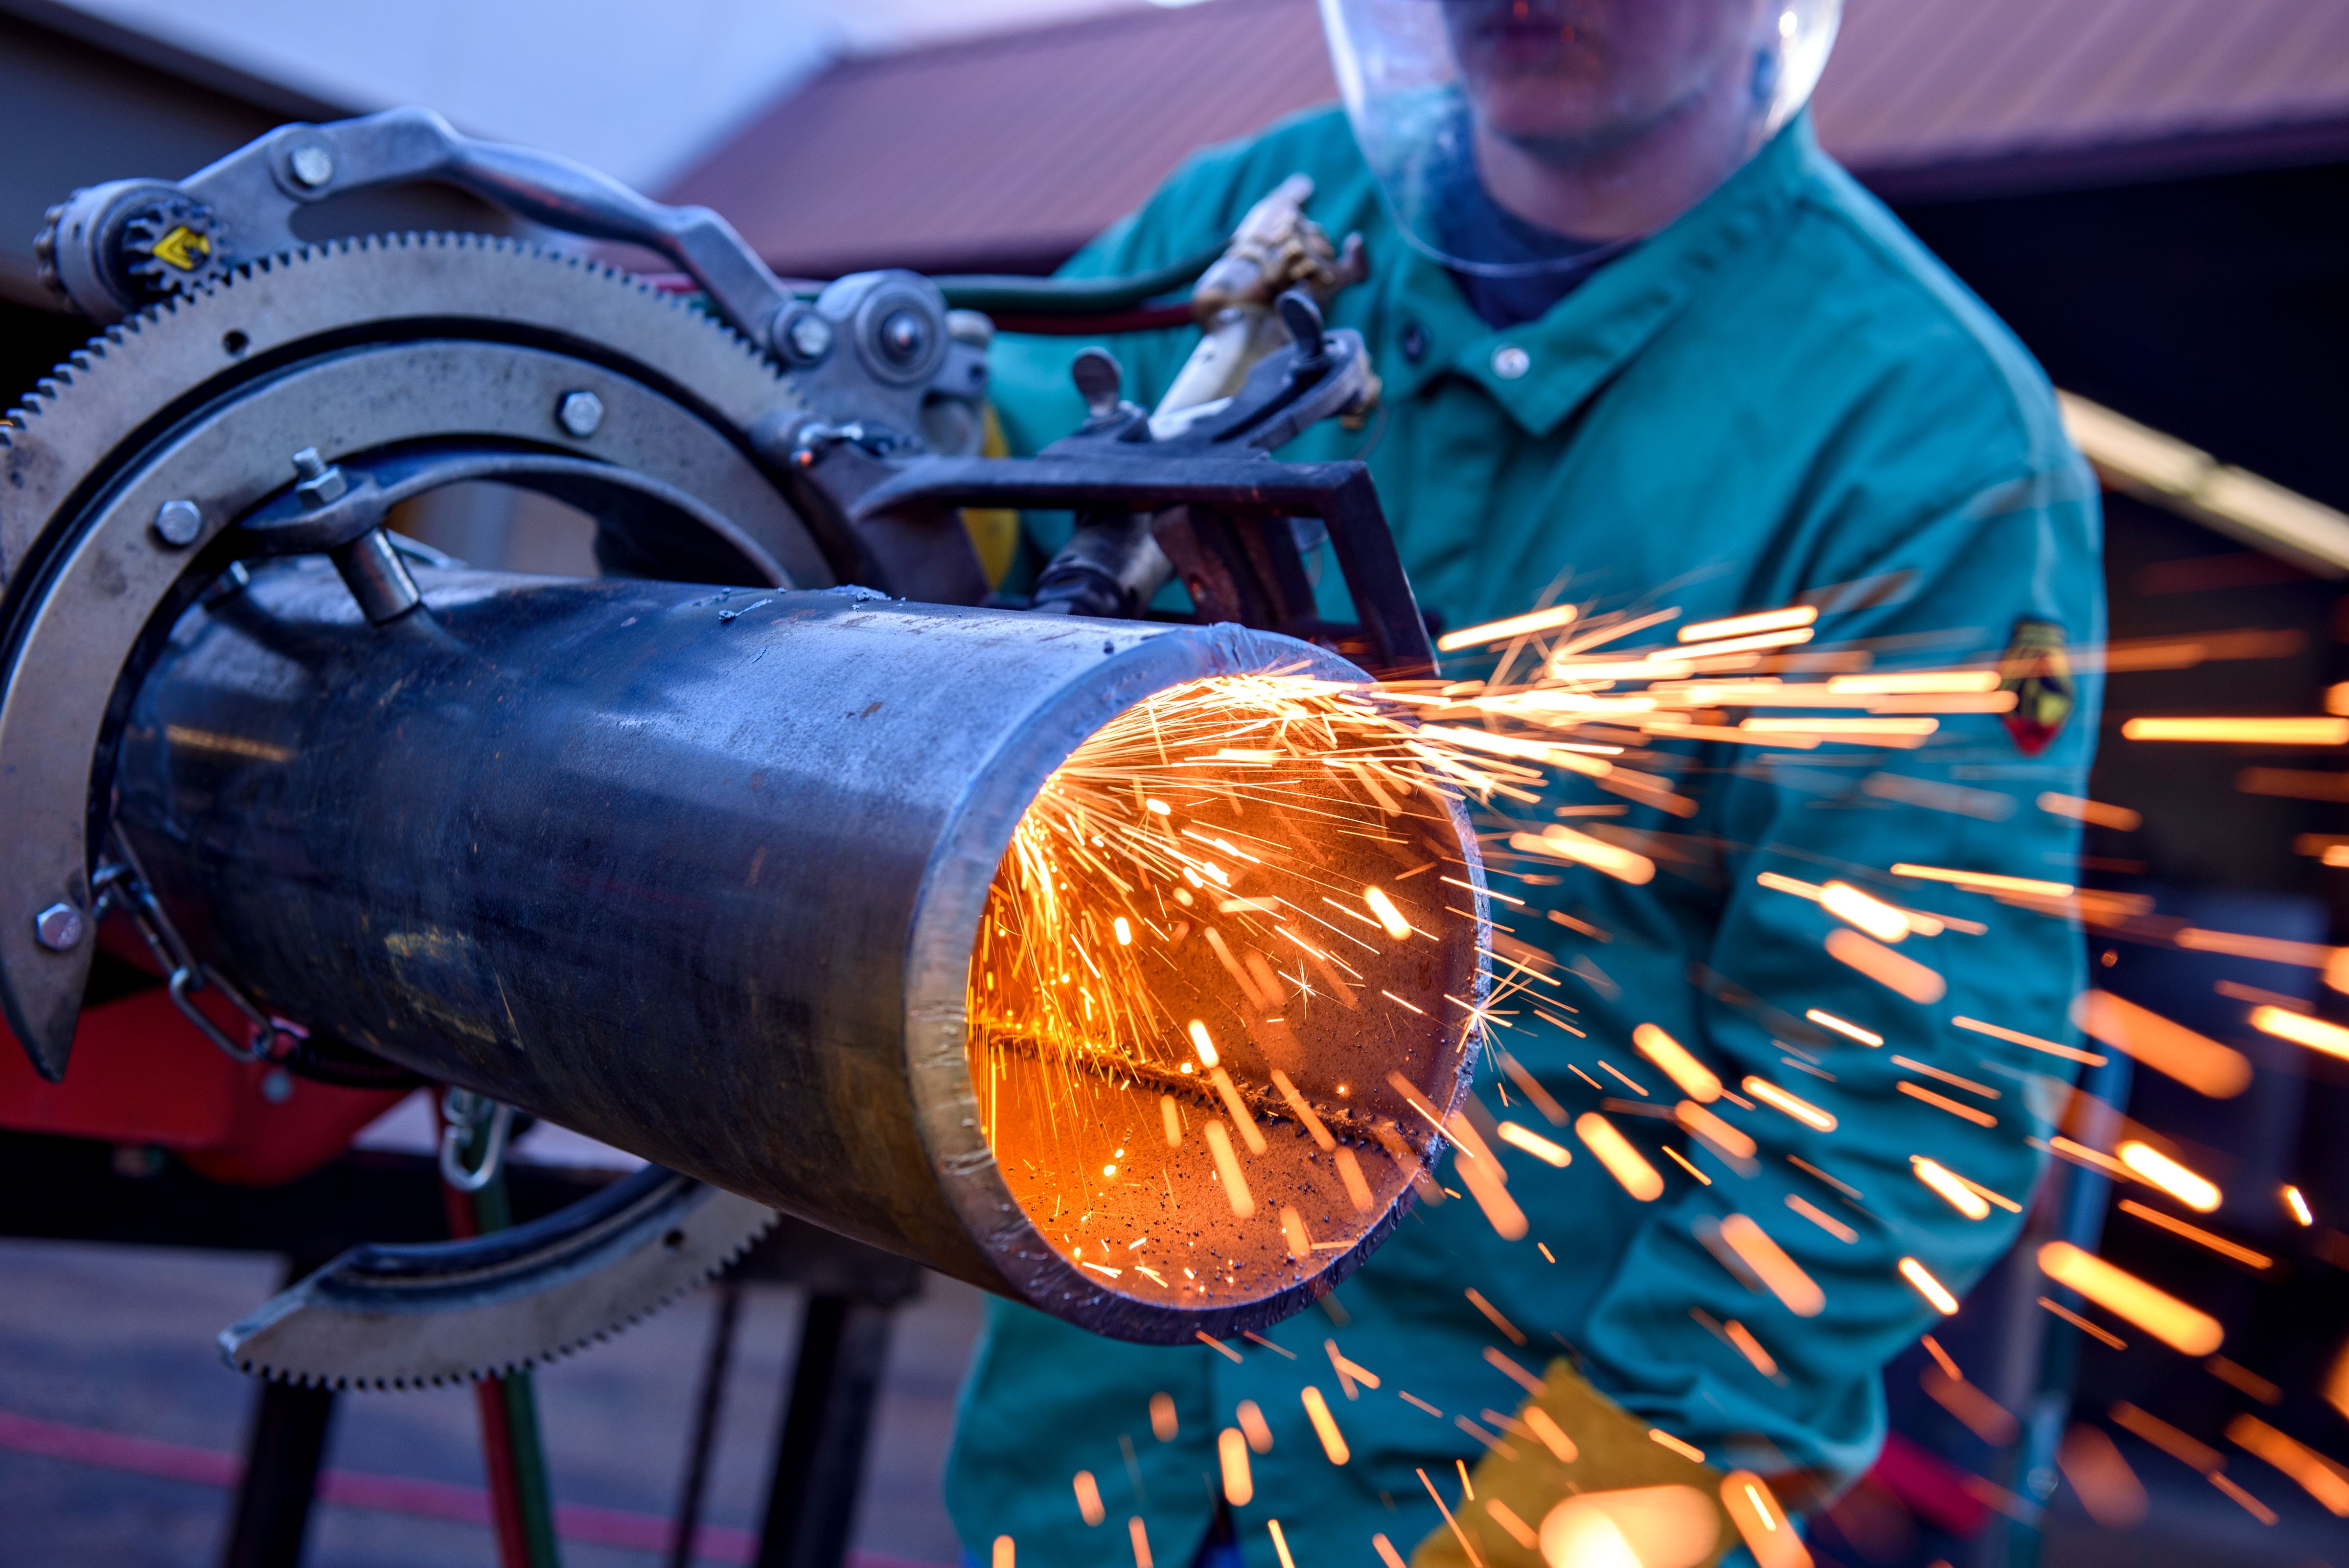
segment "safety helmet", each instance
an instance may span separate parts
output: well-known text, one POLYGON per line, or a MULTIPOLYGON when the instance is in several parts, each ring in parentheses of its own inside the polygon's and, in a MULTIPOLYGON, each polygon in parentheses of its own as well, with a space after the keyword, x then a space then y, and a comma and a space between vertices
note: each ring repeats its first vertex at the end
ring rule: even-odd
POLYGON ((1724 180, 1803 108, 1821 74, 1837 29, 1843 0, 1319 0, 1337 77, 1357 140, 1398 226, 1412 244, 1455 270, 1492 276, 1528 275, 1585 264, 1591 248, 1503 217, 1496 225, 1479 199, 1478 142, 1523 149, 1541 166, 1567 171, 1597 161, 1702 99, 1710 126, 1702 179, 1724 180))

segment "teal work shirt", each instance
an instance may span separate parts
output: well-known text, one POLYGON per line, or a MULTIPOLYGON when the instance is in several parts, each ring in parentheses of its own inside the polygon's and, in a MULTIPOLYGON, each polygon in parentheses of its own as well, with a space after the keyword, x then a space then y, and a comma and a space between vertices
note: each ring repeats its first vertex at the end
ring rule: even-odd
MULTIPOLYGON (((1415 1470, 1459 1498, 1454 1462, 1485 1451, 1464 1425, 1515 1411, 1522 1393, 1485 1355, 1493 1348, 1535 1367, 1569 1350, 1602 1393, 1721 1464, 1849 1479, 1872 1462, 1884 1431, 1879 1368, 1940 1317, 1899 1268, 1907 1258, 1961 1292, 2012 1243, 2036 1179, 2066 1060, 1953 1023, 1961 1017, 2063 1044, 2085 967, 2081 937, 2061 914, 1887 872, 1898 862, 2070 882, 2077 825, 2040 806, 2041 794, 2081 795, 2095 729, 2096 681, 2080 676, 2068 721, 2033 754, 1994 713, 1950 713, 1923 748, 1782 751, 1667 742, 1696 814, 1682 820, 1587 787, 1559 800, 1630 805, 1629 815, 1568 819, 1639 844, 1659 867, 1650 885, 1495 857, 1498 922, 1557 955, 1580 1039, 1519 1012, 1495 1035, 1570 1114, 1607 1113, 1666 1177, 1661 1199, 1641 1203, 1488 1067, 1477 1087, 1489 1109, 1568 1142, 1577 1157, 1562 1170, 1504 1149, 1531 1235, 1504 1242, 1469 1200, 1420 1208, 1332 1301, 1223 1354, 1113 1344, 998 1302, 968 1385, 947 1490, 959 1532, 975 1552, 1008 1533, 1021 1568, 1127 1563, 1135 1517, 1159 1565, 1187 1565, 1208 1527, 1216 1487, 1216 1433, 1253 1400, 1274 1434, 1237 1520, 1250 1568, 1278 1563, 1265 1520, 1278 1519, 1303 1568, 1371 1562, 1374 1531, 1408 1553, 1442 1520, 1415 1470), (1947 984, 1930 1003, 1908 1000, 1827 953, 1837 921, 1816 902, 1756 883, 1765 871, 1815 886, 1836 878, 1958 923, 1899 947, 1947 984), (1663 1027, 1741 1096, 1712 1106, 1759 1147, 1739 1161, 1672 1130, 1671 1085, 1629 1043, 1642 1022, 1663 1027), (1717 1255, 1721 1220, 1749 1216, 1821 1287, 1824 1307, 1806 1317, 1743 1282, 1717 1255), (1925 1155, 1999 1197, 1987 1220, 1971 1220, 1915 1178, 1910 1156, 1925 1155), (1322 1389, 1352 1451, 1343 1467, 1326 1459, 1300 1401, 1306 1385, 1322 1389), (1837 1119, 1822 1132, 1753 1101, 1749 1075, 1791 1090, 1837 1119), (1324 1340, 1381 1380, 1345 1397, 1324 1340), (1080 1469, 1095 1477, 1107 1521, 1088 1526, 1071 1484, 1080 1469), (1725 1334, 1735 1319, 1775 1364, 1763 1372, 1725 1334), (1175 1435, 1154 1436, 1150 1402, 1172 1396, 1175 1435), (1817 1011, 1882 1039, 1872 1045, 1810 1020, 1817 1011), (1465 1297, 1474 1290, 1508 1322, 1506 1333, 1465 1297)), ((1387 220, 1340 113, 1323 109, 1198 156, 1070 265, 1075 275, 1139 270, 1197 252, 1291 171, 1317 182, 1308 212, 1335 234, 1364 234, 1373 273, 1330 311, 1370 343, 1385 397, 1362 431, 1322 424, 1281 455, 1368 461, 1421 602, 1457 627, 1566 599, 1591 611, 1677 607, 1681 624, 1811 601, 1821 607, 1812 652, 1880 670, 1990 663, 2033 636, 2077 648, 2102 635, 2097 495, 2039 369, 2004 327, 1818 147, 1804 116, 1696 209, 1603 269, 1539 320, 1495 332, 1387 220)), ((1014 450, 1031 451, 1080 423, 1068 339, 1002 338, 994 352, 997 396, 1014 450)), ((1196 339, 1176 332, 1113 339, 1133 397, 1148 407, 1196 339)))

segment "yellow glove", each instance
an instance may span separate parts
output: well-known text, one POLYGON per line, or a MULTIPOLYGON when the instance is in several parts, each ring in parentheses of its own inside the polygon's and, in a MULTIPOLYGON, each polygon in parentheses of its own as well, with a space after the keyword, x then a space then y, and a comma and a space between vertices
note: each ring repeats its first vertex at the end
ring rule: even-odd
POLYGON ((1743 1536, 1764 1568, 1797 1568, 1811 1561, 1765 1485, 1746 1471, 1728 1476, 1655 1439, 1651 1428, 1599 1393, 1562 1358, 1550 1364, 1540 1391, 1521 1406, 1504 1438, 1507 1449, 1491 1451, 1471 1470, 1472 1501, 1434 1476, 1452 1520, 1423 1540, 1413 1555, 1410 1568, 1713 1568, 1743 1536))

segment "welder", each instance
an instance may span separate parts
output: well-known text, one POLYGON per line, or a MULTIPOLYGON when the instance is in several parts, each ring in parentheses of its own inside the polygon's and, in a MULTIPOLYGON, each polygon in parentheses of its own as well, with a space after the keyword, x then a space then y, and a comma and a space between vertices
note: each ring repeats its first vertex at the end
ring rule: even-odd
MULTIPOLYGON (((1253 1568, 1371 1563, 1377 1535, 1419 1567, 1531 1567, 1547 1508, 1569 1495, 1682 1483, 1716 1500, 1727 1473, 1754 1471, 1785 1509, 1814 1511, 1869 1467, 1886 1432, 1881 1372, 2013 1242, 2043 1163, 2029 1143, 2065 1062, 2013 1037, 2061 1044, 2085 960, 2061 912, 1884 876, 1899 863, 2059 882, 2077 855, 2076 825, 2038 801, 2084 795, 2099 690, 2064 654, 2102 634, 2097 495, 2038 366, 1996 318, 1819 148, 1806 105, 1836 32, 1837 0, 1322 0, 1343 105, 1303 112, 1247 140, 1204 151, 1068 265, 1073 276, 1133 273, 1200 252, 1290 174, 1313 180, 1308 213, 1331 234, 1365 236, 1371 275, 1329 306, 1373 347, 1383 401, 1363 430, 1320 426, 1281 455, 1368 461, 1423 606, 1454 628, 1556 603, 1710 619, 1815 606, 1814 670, 1994 668, 2016 701, 2006 712, 1951 712, 1920 749, 1693 747, 1679 783, 1696 812, 1578 807, 1661 867, 1641 887, 1578 867, 1501 888, 1506 931, 1554 955, 1579 1038, 1520 1014, 1501 1043, 1567 1113, 1604 1112, 1673 1155, 1661 1198, 1641 1202, 1583 1147, 1566 1168, 1516 1159, 1510 1175, 1532 1233, 1506 1241, 1468 1201, 1426 1207, 1322 1306, 1253 1342, 1170 1350, 1114 1344, 996 1302, 967 1391, 948 1479, 949 1503, 972 1556, 1035 1568, 1242 1557, 1253 1568), (1808 887, 1841 877, 1955 920, 1910 947, 1947 988, 1929 1002, 1896 993, 1829 953, 1830 911, 1756 880, 1767 873, 1808 887), (1672 1130, 1672 1085, 1630 1044, 1642 1023, 1676 1039, 1735 1096, 1749 1076, 1794 1085, 1835 1128, 1715 1103, 1756 1146, 1749 1158, 1672 1130), (1738 1273, 1721 1225, 1742 1214, 1819 1287, 1804 1314, 1738 1273), (1971 1220, 1912 1174, 1921 1154, 2002 1199, 1971 1220), (1226 1501, 1217 1434, 1238 1424, 1252 1435, 1250 1502, 1226 1501), (1309 1421, 1308 1387, 1332 1411, 1350 1453, 1335 1464, 1309 1421), (1537 1405, 1571 1441, 1569 1462, 1525 1419, 1537 1405)), ((995 397, 1013 449, 1030 452, 1081 422, 1066 340, 1002 338, 994 353, 995 397)), ((1194 339, 1170 332, 1112 341, 1139 401, 1163 391, 1194 339)), ((1527 1116, 1519 1087, 1495 1073, 1478 1090, 1500 1115, 1527 1116)), ((1713 1540, 1690 1563, 1747 1552, 1725 1511, 1713 1540)))

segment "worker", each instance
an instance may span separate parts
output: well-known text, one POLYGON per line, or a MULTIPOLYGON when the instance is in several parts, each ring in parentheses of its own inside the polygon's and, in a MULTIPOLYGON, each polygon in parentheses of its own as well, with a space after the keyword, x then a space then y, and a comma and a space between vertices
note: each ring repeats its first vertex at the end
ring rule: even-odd
MULTIPOLYGON (((1332 234, 1365 236, 1371 275, 1329 307, 1371 346, 1384 395, 1364 429, 1317 426, 1281 455, 1367 460, 1423 607, 1456 628, 1568 601, 1585 613, 1679 611, 1678 625, 1813 606, 1815 638, 1768 673, 1992 670, 2007 693, 1951 698, 1925 745, 1679 746, 1691 816, 1584 786, 1569 821, 1645 848, 1652 882, 1495 857, 1501 925, 1551 953, 1572 1033, 1517 1012, 1497 1041, 1569 1116, 1604 1116, 1661 1175, 1661 1195, 1643 1201, 1578 1140, 1565 1168, 1506 1155, 1530 1235, 1504 1241, 1470 1201, 1421 1207, 1326 1302, 1254 1341, 1163 1349, 1096 1339, 1020 1305, 990 1302, 947 1472, 948 1506, 973 1557, 1035 1568, 1213 1562, 1314 1568, 1375 1563, 1374 1534, 1418 1568, 1536 1568, 1571 1495, 1685 1484, 1712 1532, 1673 1563, 1746 1562, 1756 1522, 1719 1501, 1728 1473, 1754 1472, 1779 1509, 1812 1511, 1869 1469, 1886 1434, 1881 1372, 2010 1248, 2035 1183, 2085 959, 2077 931, 2043 893, 2077 857, 2076 823, 2040 801, 2084 795, 2099 693, 2064 653, 2102 635, 2097 494, 2040 369, 2004 327, 1820 148, 1805 104, 1835 34, 1837 0, 1324 0, 1342 102, 1196 156, 1067 266, 1071 276, 1138 273, 1207 249, 1288 175, 1312 178, 1309 213, 1332 234), (1668 1034, 1723 1085, 1710 1139, 1674 1122, 1684 1091, 1633 1043, 1643 1023, 1668 1034), (1244 1507, 1223 1501, 1216 1442, 1249 1401, 1271 1431, 1244 1507), (1941 917, 1866 937, 1817 900, 1831 880, 1941 917), (1888 872, 1898 865, 2023 877, 2005 897, 1888 872), (1300 1402, 1319 1386, 1351 1452, 1333 1464, 1300 1402), (1913 1156, 1954 1173, 1965 1207, 1919 1178, 1913 1156), (1762 1080, 1815 1110, 1798 1120, 1744 1085, 1762 1080), (1568 1441, 1567 1460, 1525 1418, 1537 1405, 1568 1441), (1089 1471, 1105 1510, 1079 1508, 1076 1472, 1089 1471)), ((1031 452, 1081 422, 1067 339, 1000 339, 995 391, 1012 448, 1031 452)), ((1196 339, 1174 331, 1112 340, 1146 408, 1196 339)), ((1488 1109, 1567 1140, 1489 1067, 1476 1086, 1488 1109)))

